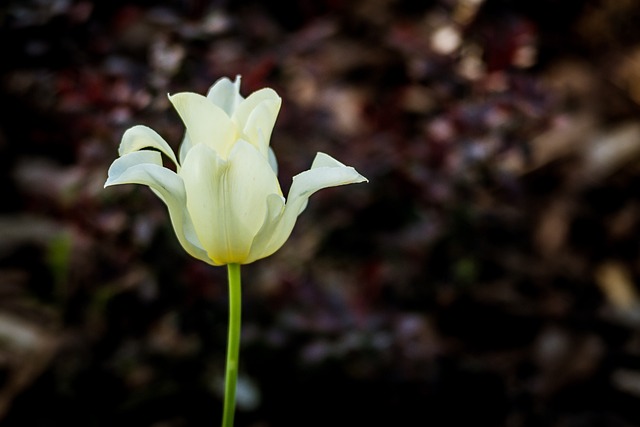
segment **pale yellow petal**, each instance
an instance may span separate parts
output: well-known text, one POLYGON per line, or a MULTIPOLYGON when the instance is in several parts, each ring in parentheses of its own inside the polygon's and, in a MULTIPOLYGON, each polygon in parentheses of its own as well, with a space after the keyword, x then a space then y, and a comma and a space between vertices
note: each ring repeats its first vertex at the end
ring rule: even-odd
POLYGON ((192 147, 193 145, 187 134, 185 133, 182 143, 180 145, 178 154, 180 163, 181 164, 183 163, 187 153, 192 147))
POLYGON ((207 255, 196 236, 190 216, 186 209, 186 194, 182 179, 174 172, 162 166, 162 159, 160 153, 147 150, 142 150, 126 154, 114 161, 109 170, 106 186, 122 184, 140 184, 149 186, 154 193, 166 204, 175 233, 180 243, 187 253, 194 257, 210 264, 215 264, 207 255))
POLYGON ((265 100, 257 105, 251 112, 246 121, 243 128, 243 133, 248 140, 260 151, 262 155, 266 157, 272 133, 281 104, 280 100, 265 100))
POLYGON ((220 158, 215 151, 204 145, 196 145, 186 154, 185 163, 181 171, 181 175, 184 181, 187 195, 187 208, 192 218, 196 233, 210 258, 219 264, 242 263, 248 254, 252 236, 237 216, 233 205, 234 199, 229 190, 232 180, 230 174, 231 163, 220 158))
POLYGON ((349 167, 323 152, 318 152, 315 157, 312 163, 311 169, 322 167, 349 167))
POLYGON ((259 153, 254 146, 240 139, 235 145, 229 158, 230 164, 227 176, 228 180, 228 200, 234 217, 238 222, 238 230, 245 230, 248 234, 242 237, 249 247, 255 235, 262 226, 267 208, 266 198, 270 194, 282 194, 277 178, 268 160, 259 153))
POLYGON ((233 82, 225 76, 212 85, 207 94, 207 98, 216 105, 226 112, 229 117, 231 117, 236 108, 244 99, 240 94, 240 89, 241 77, 237 75, 235 81, 233 82))
POLYGON ((272 148, 270 146, 268 150, 268 154, 267 158, 272 169, 276 175, 277 177, 278 171, 278 165, 277 158, 272 148))
POLYGON ((174 164, 178 165, 174 152, 167 142, 156 132, 152 129, 146 126, 138 125, 131 128, 124 132, 118 152, 120 156, 146 148, 153 148, 158 150, 164 154, 175 163, 174 164))
POLYGON ((244 136, 265 156, 267 155, 267 149, 275 122, 281 106, 281 99, 276 92, 269 88, 264 88, 253 93, 238 105, 232 117, 235 122, 242 131, 244 136), (262 133, 262 139, 259 137, 262 133))
POLYGON ((198 94, 188 92, 184 92, 170 96, 169 98, 186 126, 186 131, 191 144, 195 145, 200 144, 204 144, 215 150, 221 158, 226 158, 236 138, 238 132, 236 126, 226 113, 219 107, 213 104, 210 100, 203 96, 198 94))
POLYGON ((281 102, 280 96, 271 88, 264 88, 252 93, 237 106, 233 113, 232 117, 242 128, 246 123, 253 110, 260 104, 265 102, 274 106, 279 110, 281 102))
POLYGON ((272 239, 275 231, 279 224, 285 207, 285 198, 278 194, 271 194, 267 196, 267 208, 262 227, 256 235, 252 243, 250 252, 245 263, 250 263, 267 256, 276 251, 279 247, 270 252, 266 252, 272 239))
MULTIPOLYGON (((292 231, 298 216, 305 209, 309 197, 318 190, 325 188, 368 181, 367 179, 358 173, 354 168, 346 166, 324 153, 318 153, 311 169, 295 176, 284 208, 276 217, 266 222, 256 236, 251 254, 249 258, 250 262, 270 255, 276 251, 285 243, 292 231)), ((277 200, 273 200, 273 210, 277 212, 277 200)))
POLYGON ((136 166, 149 164, 162 167, 162 157, 159 152, 148 150, 141 150, 125 154, 121 157, 115 160, 110 166, 108 172, 108 177, 103 187, 120 184, 128 184, 127 177, 136 166))

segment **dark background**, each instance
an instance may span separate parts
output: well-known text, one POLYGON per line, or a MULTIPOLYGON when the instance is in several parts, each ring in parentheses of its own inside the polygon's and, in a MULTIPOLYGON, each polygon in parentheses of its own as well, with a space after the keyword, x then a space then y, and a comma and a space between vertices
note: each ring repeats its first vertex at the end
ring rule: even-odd
POLYGON ((163 204, 142 186, 102 187, 124 130, 138 123, 153 127, 176 149, 184 131, 165 94, 185 91, 204 93, 218 77, 243 75, 243 95, 269 85, 283 97, 283 107, 271 141, 280 163, 280 180, 286 195, 292 176, 307 169, 318 150, 356 167, 371 183, 325 190, 313 196, 287 244, 275 255, 243 268, 244 310, 237 426, 609 426, 640 426, 640 308, 637 285, 640 274, 640 7, 635 0, 440 0, 158 1, 4 0, 0 6, 0 421, 3 426, 212 426, 220 423, 227 319, 226 271, 187 257, 176 241, 163 204))

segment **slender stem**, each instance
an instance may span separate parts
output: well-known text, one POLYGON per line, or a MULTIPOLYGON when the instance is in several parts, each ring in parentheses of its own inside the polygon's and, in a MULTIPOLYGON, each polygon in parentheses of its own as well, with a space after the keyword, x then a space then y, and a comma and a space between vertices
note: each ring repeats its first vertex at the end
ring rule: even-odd
POLYGON ((223 416, 222 427, 233 427, 236 399, 236 390, 238 370, 240 340, 241 324, 241 277, 239 264, 228 264, 228 271, 229 293, 229 319, 225 385, 223 416))

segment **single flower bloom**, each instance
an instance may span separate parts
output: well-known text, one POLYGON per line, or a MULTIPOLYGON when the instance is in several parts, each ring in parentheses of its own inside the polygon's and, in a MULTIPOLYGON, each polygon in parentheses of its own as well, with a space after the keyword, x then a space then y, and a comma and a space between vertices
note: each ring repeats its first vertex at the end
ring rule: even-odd
POLYGON ((206 97, 190 92, 178 93, 168 97, 186 126, 186 135, 180 147, 178 159, 167 142, 152 129, 141 125, 130 128, 124 134, 119 149, 119 156, 110 167, 105 187, 120 184, 146 184, 167 206, 175 233, 183 248, 191 255, 212 265, 246 264, 271 255, 283 245, 290 235, 299 214, 305 209, 309 196, 323 188, 368 181, 353 168, 346 166, 324 153, 318 153, 310 169, 295 176, 286 201, 279 185, 275 156, 268 143, 281 105, 281 99, 273 89, 266 88, 256 91, 245 99, 240 94, 240 77, 233 82, 226 78, 219 79, 210 89, 206 97), (176 171, 163 167, 162 154, 166 155, 176 166, 176 171))

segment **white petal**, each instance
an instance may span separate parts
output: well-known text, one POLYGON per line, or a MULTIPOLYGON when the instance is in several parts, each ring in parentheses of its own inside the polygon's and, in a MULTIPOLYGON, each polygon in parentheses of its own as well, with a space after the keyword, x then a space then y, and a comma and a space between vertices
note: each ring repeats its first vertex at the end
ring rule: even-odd
POLYGON ((180 173, 184 181, 187 194, 187 206, 193 220, 196 232, 209 257, 219 264, 238 263, 245 263, 255 235, 262 226, 267 212, 267 195, 274 193, 282 196, 276 176, 265 158, 250 144, 241 140, 236 143, 227 162, 222 159, 211 149, 203 145, 194 146, 188 153, 180 173))
POLYGON ((227 175, 230 163, 224 160, 213 150, 205 145, 200 144, 193 147, 187 154, 180 175, 184 180, 187 197, 187 208, 193 221, 196 234, 209 256, 218 264, 225 264, 242 261, 249 249, 242 238, 243 231, 238 229, 237 222, 229 206, 227 186, 227 175))
POLYGON ((270 165, 276 176, 277 176, 278 172, 278 166, 277 159, 273 150, 270 146, 268 152, 268 161, 270 165))
POLYGON ((111 166, 108 173, 109 177, 104 187, 119 184, 140 184, 149 186, 152 190, 167 206, 175 233, 179 241, 188 254, 210 264, 215 264, 206 254, 195 234, 191 219, 186 209, 186 195, 182 179, 175 173, 161 165, 162 159, 160 153, 153 151, 143 150, 127 154, 115 160, 111 166))
POLYGON ((240 89, 241 77, 237 75, 235 81, 231 82, 228 78, 224 77, 215 82, 209 90, 207 94, 207 98, 216 105, 226 112, 229 117, 231 117, 236 108, 244 99, 240 94, 240 89))
POLYGON ((256 146, 263 156, 267 156, 267 152, 271 136, 281 104, 280 100, 265 100, 259 104, 252 110, 245 123, 243 129, 243 133, 254 146, 256 146))
POLYGON ((271 108, 276 108, 276 115, 280 107, 281 101, 280 97, 272 88, 263 88, 253 93, 241 102, 234 111, 232 117, 236 123, 237 123, 242 127, 246 124, 252 112, 259 104, 264 103, 271 105, 271 108))
POLYGON ((224 203, 223 180, 228 165, 214 150, 203 144, 199 144, 192 147, 186 155, 180 175, 184 182, 187 197, 186 205, 193 222, 195 231, 202 245, 210 257, 220 264, 224 264, 223 255, 227 250, 227 231, 225 226, 226 220, 223 207, 224 203))
POLYGON ((172 103, 185 124, 187 134, 192 144, 205 144, 214 149, 222 158, 226 158, 237 136, 237 129, 234 123, 224 111, 205 97, 201 95, 189 92, 183 92, 168 97, 172 103))
POLYGON ((332 157, 322 152, 318 152, 315 157, 312 163, 311 169, 322 167, 349 167, 344 164, 340 162, 332 157))
POLYGON ((115 160, 109 168, 107 181, 105 182, 104 187, 119 184, 129 183, 126 179, 130 169, 138 165, 149 164, 160 166, 162 165, 162 159, 161 154, 155 151, 147 150, 142 150, 126 154, 115 160))
POLYGON ((245 263, 250 263, 270 255, 280 247, 278 247, 271 251, 267 252, 268 247, 280 222, 285 206, 285 198, 277 194, 270 194, 267 198, 267 208, 262 227, 256 235, 252 243, 250 252, 245 263))
POLYGON ((284 208, 279 216, 273 220, 265 223, 254 240, 253 249, 249 258, 250 262, 270 255, 277 250, 285 243, 292 231, 298 216, 305 209, 309 197, 318 190, 325 188, 369 181, 353 168, 343 164, 323 153, 318 153, 311 169, 295 176, 284 208))
POLYGON ((120 156, 146 148, 155 148, 164 154, 169 158, 177 165, 178 163, 172 149, 166 141, 156 132, 151 128, 141 125, 137 125, 127 130, 123 135, 121 143, 118 151, 120 156))
POLYGON ((185 158, 187 153, 193 146, 193 145, 187 134, 185 134, 183 138, 183 140, 179 148, 179 158, 180 164, 183 164, 185 158))
POLYGON ((230 166, 227 176, 228 188, 228 200, 233 212, 234 217, 239 223, 239 227, 249 233, 246 237, 248 247, 251 243, 255 235, 263 224, 267 208, 267 196, 273 194, 282 195, 278 180, 268 160, 257 151, 254 146, 240 139, 235 145, 229 158, 230 166))
POLYGON ((366 178, 358 173, 353 167, 347 166, 327 155, 323 153, 318 153, 315 158, 311 169, 294 176, 287 200, 287 208, 294 210, 296 216, 300 214, 306 205, 306 202, 311 195, 320 189, 355 183, 368 182, 366 178))
POLYGON ((253 93, 241 103, 237 107, 232 117, 247 139, 251 143, 266 157, 269 143, 274 125, 281 106, 281 99, 276 92, 269 88, 264 88, 253 93), (264 139, 259 138, 261 133, 264 139))

